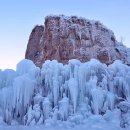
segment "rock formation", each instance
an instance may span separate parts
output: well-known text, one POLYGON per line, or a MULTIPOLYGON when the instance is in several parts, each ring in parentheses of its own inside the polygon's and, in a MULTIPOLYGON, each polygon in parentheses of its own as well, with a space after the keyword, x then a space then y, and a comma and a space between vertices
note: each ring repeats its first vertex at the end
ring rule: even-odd
POLYGON ((91 59, 91 58, 95 58, 99 60, 103 63, 109 64, 118 59, 122 60, 124 64, 130 64, 130 50, 129 50, 122 44, 118 42, 117 41, 115 37, 113 32, 105 27, 105 26, 98 21, 94 21, 88 20, 84 18, 80 18, 75 16, 67 17, 63 15, 59 15, 61 16, 47 16, 45 19, 45 25, 43 26, 37 26, 33 29, 29 39, 25 56, 26 59, 29 59, 33 61, 37 66, 41 67, 45 60, 51 60, 55 59, 63 63, 67 63, 69 59, 78 59, 82 62, 85 62, 91 59))

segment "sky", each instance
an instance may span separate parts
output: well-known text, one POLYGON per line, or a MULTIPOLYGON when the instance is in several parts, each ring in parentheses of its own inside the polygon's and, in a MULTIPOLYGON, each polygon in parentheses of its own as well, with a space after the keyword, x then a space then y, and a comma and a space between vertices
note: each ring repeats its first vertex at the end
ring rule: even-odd
POLYGON ((30 34, 35 25, 43 25, 45 16, 52 14, 55 15, 63 14, 68 16, 73 15, 84 17, 88 19, 94 20, 98 20, 114 32, 116 37, 118 41, 122 40, 124 44, 128 47, 130 47, 130 0, 0 0, 0 69, 5 69, 10 68, 15 69, 16 65, 20 60, 24 59, 26 48, 30 34))

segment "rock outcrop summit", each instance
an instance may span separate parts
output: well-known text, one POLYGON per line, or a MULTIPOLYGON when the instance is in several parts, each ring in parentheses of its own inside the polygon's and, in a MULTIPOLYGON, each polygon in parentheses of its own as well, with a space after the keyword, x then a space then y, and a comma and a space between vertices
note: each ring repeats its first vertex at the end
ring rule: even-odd
POLYGON ((59 15, 61 16, 47 16, 45 19, 45 24, 41 26, 35 26, 35 27, 32 31, 29 39, 25 56, 26 59, 29 59, 33 61, 37 66, 41 67, 45 60, 51 60, 55 59, 63 63, 67 63, 69 59, 78 59, 82 62, 85 62, 93 58, 97 59, 103 63, 110 64, 114 61, 118 59, 120 59, 123 63, 128 64, 130 64, 130 50, 126 48, 123 44, 118 42, 115 37, 113 32, 105 27, 105 26, 98 21, 94 21, 74 16, 67 17, 63 15, 59 15))

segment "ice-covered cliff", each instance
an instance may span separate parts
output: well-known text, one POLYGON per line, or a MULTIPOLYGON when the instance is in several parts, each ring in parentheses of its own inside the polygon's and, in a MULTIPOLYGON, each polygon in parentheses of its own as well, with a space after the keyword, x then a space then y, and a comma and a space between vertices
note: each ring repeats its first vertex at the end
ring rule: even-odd
POLYGON ((120 126, 124 128, 128 126, 128 130, 130 127, 130 65, 130 49, 128 49, 121 43, 117 42, 113 32, 97 21, 92 21, 73 16, 69 17, 63 16, 48 16, 46 17, 44 26, 36 26, 33 30, 30 36, 25 58, 27 58, 18 63, 16 71, 10 69, 0 70, 0 127, 1 125, 1 120, 10 125, 16 124, 29 125, 38 125, 52 126, 63 125, 65 130, 68 126, 71 130, 75 125, 80 124, 84 129, 89 128, 93 130, 102 129, 102 126, 110 130, 113 129, 121 130, 120 126))
MULTIPOLYGON (((116 110, 121 107, 121 112, 125 110, 125 119, 123 116, 124 121, 122 126, 126 126, 126 123, 130 121, 130 107, 125 106, 122 101, 128 102, 127 105, 130 101, 130 67, 124 64, 120 61, 116 61, 110 65, 103 64, 97 60, 93 59, 88 62, 82 63, 78 60, 69 60, 68 64, 59 63, 55 60, 51 61, 47 60, 43 65, 41 69, 35 66, 32 61, 24 59, 17 66, 17 71, 9 70, 0 71, 0 108, 3 120, 8 124, 12 125, 12 121, 16 121, 20 124, 26 125, 43 124, 47 125, 48 124, 53 125, 57 122, 65 121, 71 125, 83 123, 86 119, 91 118, 92 115, 102 115, 107 122, 105 115, 110 111, 116 110), (121 102, 123 104, 118 104, 121 102)), ((119 120, 121 118, 116 118, 119 120)), ((112 117, 107 117, 108 118, 112 117)))
POLYGON ((109 64, 114 62, 115 60, 119 59, 124 62, 122 63, 129 64, 130 64, 130 55, 128 49, 123 45, 117 41, 115 37, 113 32, 105 27, 105 26, 98 21, 92 21, 87 19, 74 16, 68 17, 62 15, 60 16, 47 16, 45 19, 45 24, 42 26, 37 26, 33 29, 29 39, 27 48, 25 58, 28 59, 32 60, 36 65, 41 67, 45 60, 51 60, 55 59, 59 61, 59 62, 66 63, 71 59, 78 59, 82 62, 85 62, 93 58, 100 60, 103 63, 109 64))

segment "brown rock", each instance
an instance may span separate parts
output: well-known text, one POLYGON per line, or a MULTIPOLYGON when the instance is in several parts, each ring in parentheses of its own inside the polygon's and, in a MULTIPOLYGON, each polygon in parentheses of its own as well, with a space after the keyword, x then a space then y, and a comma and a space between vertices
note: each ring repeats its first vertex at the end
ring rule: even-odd
POLYGON ((97 21, 91 21, 83 18, 79 18, 75 16, 67 17, 62 15, 60 16, 47 16, 45 19, 45 27, 41 26, 37 26, 32 30, 27 47, 25 58, 28 59, 32 60, 37 66, 41 67, 45 60, 51 60, 55 59, 63 63, 67 63, 69 59, 78 59, 82 62, 85 62, 93 58, 99 59, 101 62, 109 64, 113 62, 114 60, 119 59, 123 61, 124 63, 129 64, 127 58, 128 60, 127 48, 121 44, 118 43, 115 38, 114 33, 99 22, 97 21))

